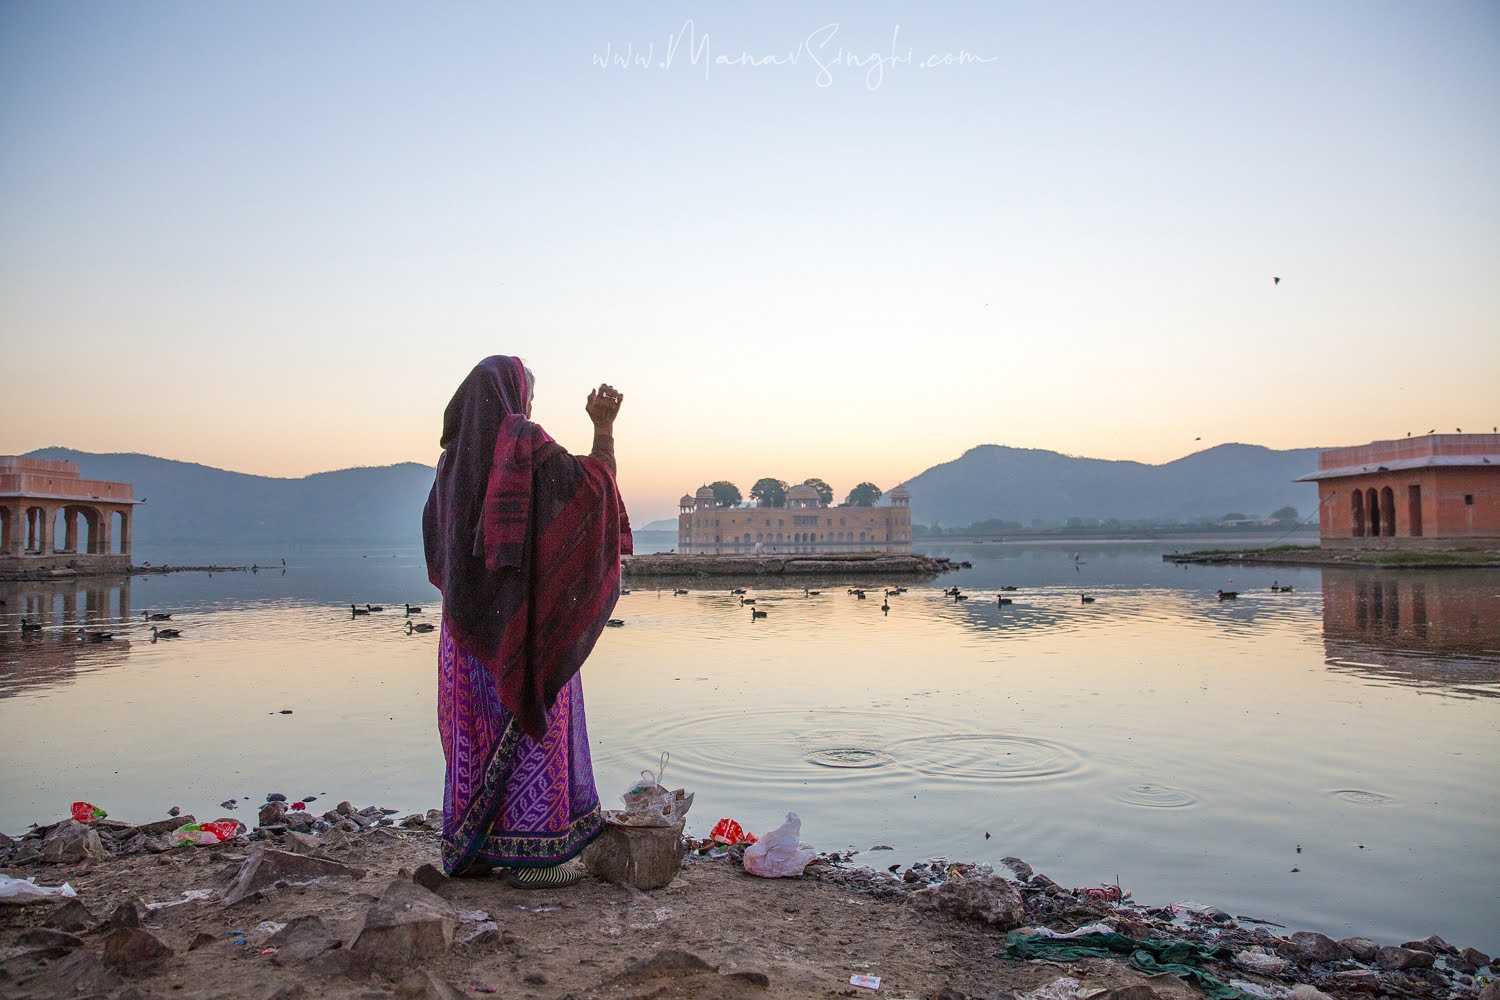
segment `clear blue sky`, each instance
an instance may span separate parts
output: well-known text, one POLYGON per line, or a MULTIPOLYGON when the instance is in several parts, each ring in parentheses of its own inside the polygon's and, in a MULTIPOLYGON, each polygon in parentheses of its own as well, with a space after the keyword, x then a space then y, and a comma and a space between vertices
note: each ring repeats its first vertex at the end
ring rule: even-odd
POLYGON ((885 487, 985 441, 1158 463, 1222 441, 1309 447, 1500 423, 1500 115, 1500 7, 1492 3, 968 4, 914 10, 873 3, 728 6, 315 3, 294 5, 8 3, 0 4, 0 333, 4 342, 0 453, 58 444, 98 451, 140 451, 274 476, 435 457, 441 407, 470 365, 488 353, 521 353, 540 376, 537 416, 565 445, 587 446, 582 397, 602 379, 623 388, 622 485, 640 520, 673 512, 677 495, 710 479, 825 478, 841 493, 863 478, 885 487), (649 65, 620 67, 610 57, 645 53, 649 65))

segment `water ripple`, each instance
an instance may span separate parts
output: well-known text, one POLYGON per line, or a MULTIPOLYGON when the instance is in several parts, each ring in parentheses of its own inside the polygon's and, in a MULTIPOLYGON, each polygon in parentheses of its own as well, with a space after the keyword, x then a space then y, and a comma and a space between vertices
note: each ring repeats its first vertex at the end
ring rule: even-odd
POLYGON ((1171 809, 1192 807, 1198 803, 1197 797, 1190 792, 1168 786, 1147 783, 1132 785, 1114 794, 1116 800, 1127 805, 1149 808, 1171 809))
POLYGON ((930 777, 961 780, 1020 781, 1059 777, 1077 771, 1081 765, 1081 756, 1073 748, 1048 740, 1011 734, 951 734, 904 740, 887 748, 901 764, 930 777))

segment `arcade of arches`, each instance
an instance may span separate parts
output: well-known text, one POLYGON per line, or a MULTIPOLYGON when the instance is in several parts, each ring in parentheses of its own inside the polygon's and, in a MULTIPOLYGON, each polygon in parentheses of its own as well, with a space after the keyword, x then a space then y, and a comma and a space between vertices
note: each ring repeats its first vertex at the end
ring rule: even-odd
POLYGON ((13 573, 66 569, 90 572, 116 571, 129 568, 134 500, 130 483, 82 479, 77 463, 12 456, 0 456, 0 572, 13 573))
POLYGON ((1361 446, 1328 450, 1319 454, 1319 470, 1298 480, 1316 482, 1319 493, 1320 541, 1324 547, 1483 548, 1500 542, 1500 434, 1435 434, 1422 437, 1374 442, 1361 446))

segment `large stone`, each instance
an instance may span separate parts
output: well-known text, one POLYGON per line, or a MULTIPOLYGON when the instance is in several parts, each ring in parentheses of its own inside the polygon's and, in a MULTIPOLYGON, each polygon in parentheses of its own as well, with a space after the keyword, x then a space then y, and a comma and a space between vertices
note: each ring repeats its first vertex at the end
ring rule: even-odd
POLYGON ((169 834, 185 825, 197 823, 196 818, 191 814, 183 816, 169 818, 135 826, 130 832, 121 834, 121 838, 142 835, 148 838, 163 836, 169 834))
POLYGON ((1312 961, 1326 964, 1349 957, 1350 952, 1326 935, 1311 931, 1298 931, 1291 935, 1289 941, 1291 949, 1301 956, 1312 961))
POLYGON ((103 958, 105 964, 123 971, 134 970, 155 960, 172 954, 171 949, 148 931, 140 927, 119 927, 109 933, 105 939, 103 958))
POLYGON ((353 846, 356 842, 344 831, 334 828, 322 834, 319 838, 325 848, 332 850, 344 850, 353 846))
POLYGON ((1330 983, 1343 989, 1375 992, 1379 988, 1380 979, 1378 973, 1368 969, 1358 968, 1336 972, 1328 979, 1330 983))
POLYGON ((263 844, 257 844, 242 865, 235 881, 224 897, 224 904, 228 906, 237 903, 253 893, 279 882, 304 882, 323 877, 345 877, 357 879, 363 877, 364 871, 332 861, 271 849, 263 844))
POLYGON ((1500 1000, 1500 980, 1494 979, 1490 979, 1481 990, 1478 1000, 1500 1000))
POLYGON ((1432 954, 1454 956, 1458 955, 1458 949, 1448 943, 1438 935, 1434 934, 1424 939, 1402 943, 1401 947, 1415 950, 1426 951, 1432 954))
POLYGON ((352 972, 371 971, 394 977, 429 959, 445 955, 450 951, 458 922, 458 912, 450 903, 408 879, 398 878, 390 883, 366 913, 363 923, 348 943, 352 972))
POLYGON ((143 909, 138 900, 127 899, 116 906, 107 919, 106 924, 108 928, 137 928, 143 925, 143 909))
POLYGON ((438 892, 448 885, 450 880, 436 867, 429 863, 424 863, 416 869, 412 876, 412 880, 417 884, 433 892, 438 892))
POLYGON ((911 893, 907 899, 907 904, 919 910, 964 920, 981 922, 1003 931, 1021 926, 1025 921, 1023 900, 1016 886, 1001 876, 990 875, 977 878, 954 879, 911 893))
POLYGON ((1370 962, 1374 960, 1379 950, 1379 945, 1371 939, 1364 937, 1350 937, 1337 941, 1339 945, 1349 951, 1353 957, 1363 962, 1370 962))
POLYGON ((99 921, 78 898, 71 898, 64 901, 51 910, 43 922, 43 926, 70 932, 74 932, 91 929, 99 921))
POLYGON ((286 836, 282 846, 290 852, 302 855, 311 855, 322 849, 324 845, 317 837, 297 832, 289 832, 286 836))
POLYGON ((98 833, 85 824, 70 819, 55 825, 43 840, 39 847, 40 860, 47 863, 75 863, 91 859, 100 859, 108 856, 98 833))
POLYGON ((1466 947, 1460 952, 1459 957, 1461 961, 1477 969, 1491 964, 1491 958, 1483 952, 1477 949, 1470 947, 1466 947))
POLYGON ((1395 946, 1380 947, 1375 957, 1375 962, 1380 968, 1388 970, 1401 970, 1429 968, 1435 964, 1435 956, 1429 952, 1395 946))
POLYGON ((603 880, 644 890, 662 888, 669 884, 679 871, 686 849, 682 836, 684 820, 667 827, 635 827, 606 822, 600 834, 584 851, 582 861, 590 873, 603 880))
POLYGON ((294 919, 268 939, 267 946, 278 948, 278 958, 305 961, 338 947, 340 942, 336 935, 329 929, 317 915, 304 915, 294 919))
POLYGON ((278 801, 269 801, 260 807, 258 819, 258 826, 263 827, 280 826, 285 824, 286 816, 286 808, 285 803, 278 801))

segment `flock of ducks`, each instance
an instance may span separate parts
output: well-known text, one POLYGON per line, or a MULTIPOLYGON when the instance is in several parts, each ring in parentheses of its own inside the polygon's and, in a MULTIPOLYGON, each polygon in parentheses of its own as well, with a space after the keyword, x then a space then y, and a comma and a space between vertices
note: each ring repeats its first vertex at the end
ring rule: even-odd
MULTIPOLYGON (((89 630, 80 628, 75 630, 80 642, 93 643, 105 643, 114 641, 120 633, 116 631, 89 630)), ((182 638, 182 631, 177 628, 163 628, 152 624, 151 629, 151 642, 182 638)), ((172 617, 171 613, 142 611, 144 622, 159 622, 170 621, 172 617)), ((22 618, 20 625, 22 633, 33 633, 42 631, 44 626, 40 623, 31 622, 26 618, 22 618)))
MULTIPOLYGON (((1220 589, 1216 592, 1217 596, 1220 601, 1238 599, 1240 591, 1228 591, 1220 589)), ((1279 581, 1274 581, 1269 589, 1274 593, 1289 593, 1293 591, 1293 585, 1280 586, 1279 581)))
MULTIPOLYGON (((436 626, 432 623, 411 621, 411 616, 423 613, 423 607, 403 603, 406 634, 430 633, 436 630, 436 626)), ((351 619, 383 612, 387 609, 383 606, 366 603, 362 608, 356 604, 351 603, 351 619)))
MULTIPOLYGON (((757 598, 745 596, 749 593, 745 588, 733 588, 729 594, 738 598, 738 604, 742 607, 750 606, 752 620, 768 617, 769 612, 757 607, 757 598)), ((995 599, 996 606, 1002 608, 1015 604, 1015 599, 1005 595, 1019 590, 1017 586, 1006 585, 998 588, 995 599)), ((884 588, 881 611, 888 616, 891 607, 888 598, 907 593, 907 587, 884 588)), ((944 589, 943 594, 957 603, 970 600, 973 595, 964 593, 957 585, 944 589)), ((1238 599, 1240 592, 1220 589, 1216 591, 1217 600, 1221 601, 1238 599)), ((846 594, 860 600, 867 599, 867 588, 851 588, 846 589, 846 594)), ((1269 589, 1275 593, 1288 593, 1294 591, 1291 585, 1280 585, 1279 580, 1273 582, 1269 589)), ((1080 605, 1094 604, 1097 599, 1094 595, 1085 592, 1079 594, 1080 605)), ((804 598, 821 596, 822 591, 803 587, 804 598)), ((690 594, 689 589, 674 587, 672 592, 675 597, 690 594)), ((623 621, 611 619, 609 625, 624 625, 623 621)))

